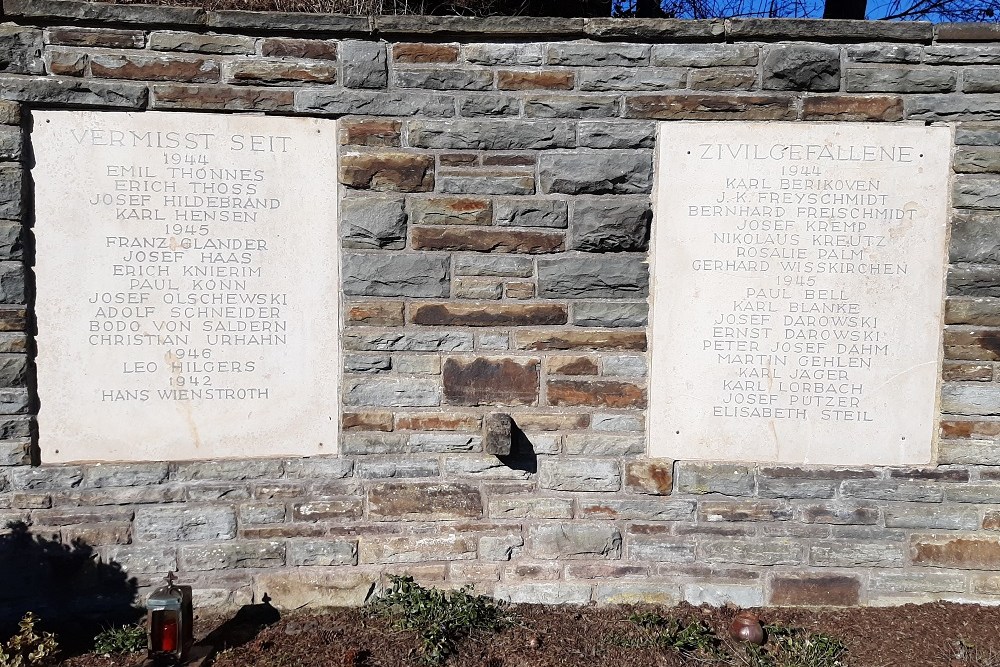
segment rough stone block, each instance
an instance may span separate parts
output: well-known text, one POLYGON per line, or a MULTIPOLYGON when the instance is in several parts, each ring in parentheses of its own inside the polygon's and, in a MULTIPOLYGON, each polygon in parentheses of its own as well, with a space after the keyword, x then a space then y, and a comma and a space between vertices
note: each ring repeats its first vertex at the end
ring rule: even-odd
POLYGON ((83 468, 79 466, 43 466, 36 467, 19 467, 11 469, 8 474, 11 488, 15 490, 65 490, 79 487, 83 478, 83 468))
POLYGON ((905 560, 904 550, 900 545, 884 542, 859 542, 843 540, 816 542, 808 547, 809 563, 814 566, 827 567, 903 567, 905 560))
POLYGON ((340 44, 341 54, 341 59, 344 65, 343 85, 348 88, 378 89, 387 87, 388 81, 386 44, 382 42, 372 42, 353 40, 345 40, 340 44))
POLYGON ((494 456, 488 455, 477 456, 463 455, 464 456, 447 457, 444 462, 444 476, 466 477, 495 480, 522 480, 529 478, 529 473, 525 470, 513 467, 494 456))
POLYGON ((583 356, 550 356, 545 361, 547 375, 598 375, 598 363, 596 358, 583 356))
POLYGON ((693 90, 720 91, 750 91, 758 88, 758 77, 756 68, 705 68, 691 71, 688 81, 688 86, 693 90))
POLYGON ((220 68, 217 62, 198 57, 170 55, 166 56, 127 54, 90 54, 90 65, 92 76, 99 78, 157 81, 176 81, 210 83, 220 81, 220 68))
POLYGON ((567 42, 550 44, 546 52, 546 63, 550 65, 599 67, 616 66, 639 66, 649 64, 650 47, 648 45, 624 43, 596 44, 567 42))
POLYGON ((343 119, 338 123, 339 140, 341 145, 348 146, 400 147, 401 143, 401 134, 402 122, 395 120, 343 119))
POLYGON ((652 64, 659 67, 711 67, 734 66, 757 66, 759 55, 759 47, 752 44, 655 44, 652 51, 652 64))
POLYGON ((575 95, 534 95, 526 98, 524 102, 524 116, 531 118, 603 118, 619 116, 619 96, 575 95))
POLYGON ((604 149, 653 148, 655 138, 655 124, 643 122, 584 121, 578 124, 577 129, 578 136, 577 141, 581 147, 604 149))
POLYGON ((539 89, 558 90, 571 90, 574 86, 575 76, 571 71, 550 70, 518 71, 502 70, 497 73, 497 89, 502 90, 535 90, 539 89))
POLYGON ((385 378, 386 379, 366 378, 345 381, 343 404, 349 406, 404 407, 433 407, 441 404, 442 396, 441 387, 436 380, 385 378))
POLYGON ((731 563, 768 566, 783 565, 797 565, 803 562, 802 549, 797 540, 785 539, 773 539, 765 541, 741 541, 737 539, 730 539, 723 541, 703 541, 699 548, 699 556, 705 561, 711 563, 731 563))
POLYGON ((392 46, 392 60, 397 63, 418 64, 426 64, 431 63, 440 64, 457 62, 460 50, 458 44, 408 43, 397 43, 392 46))
POLYGON ((873 121, 897 121, 903 117, 903 101, 901 97, 891 96, 863 96, 830 95, 826 96, 808 96, 803 101, 803 118, 810 120, 873 121))
POLYGON ((680 461, 677 465, 677 475, 676 482, 678 491, 682 493, 702 494, 715 493, 731 496, 746 496, 753 495, 755 487, 755 476, 752 469, 744 465, 704 463, 680 461))
POLYGON ((358 463, 358 476, 363 479, 404 478, 414 478, 435 477, 440 474, 440 467, 437 459, 414 459, 407 457, 387 460, 363 461, 358 463))
POLYGON ((585 605, 591 601, 591 586, 587 584, 555 583, 509 583, 503 582, 495 586, 493 596, 499 600, 519 604, 585 605))
POLYGON ((256 460, 234 460, 183 462, 176 464, 171 475, 171 480, 182 482, 190 481, 211 480, 241 481, 279 478, 283 472, 283 466, 281 461, 276 459, 258 459, 256 460))
MULTIPOLYGON (((0 98, 27 103, 40 103, 70 106, 93 106, 132 109, 140 109, 145 107, 148 99, 148 89, 145 84, 119 81, 111 82, 95 80, 83 80, 73 77, 25 77, 0 75, 0 98)), ((1 213, 5 217, 17 217, 1 213)))
POLYGON ((861 583, 856 577, 841 575, 817 576, 813 575, 796 575, 792 576, 775 576, 771 582, 770 604, 792 606, 855 606, 860 603, 861 583))
POLYGON ((471 304, 443 302, 439 303, 419 304, 411 309, 410 319, 413 324, 440 326, 521 326, 566 324, 567 318, 567 308, 560 304, 471 304))
POLYGON ((950 383, 943 386, 942 391, 941 408, 943 412, 967 415, 1000 415, 1000 387, 996 388, 989 386, 971 386, 966 383, 950 383))
POLYGON ((232 539, 236 536, 236 516, 232 507, 189 506, 177 507, 160 507, 140 508, 136 511, 134 524, 135 538, 141 541, 154 541, 165 540, 178 541, 232 539))
POLYGON ((0 71, 18 74, 32 74, 39 75, 45 73, 44 64, 42 57, 42 30, 7 24, 0 27, 0 71))
POLYGON ((414 147, 425 148, 467 150, 535 150, 573 147, 575 140, 574 126, 567 121, 537 120, 459 120, 449 121, 417 120, 408 122, 409 144, 414 147))
POLYGON ((538 283, 540 296, 550 298, 626 298, 644 297, 648 294, 649 280, 648 265, 639 257, 603 257, 599 258, 567 256, 551 259, 538 259, 538 283))
POLYGON ((360 498, 346 497, 344 498, 333 498, 325 500, 318 500, 306 503, 298 503, 293 506, 293 518, 297 521, 313 522, 335 520, 354 520, 362 518, 362 502, 360 498))
POLYGON ((551 460, 546 459, 539 461, 539 486, 544 489, 567 491, 576 491, 599 492, 616 491, 621 488, 621 474, 618 463, 612 460, 593 459, 551 460))
POLYGON ((616 559, 620 557, 622 541, 622 536, 616 527, 602 523, 547 523, 529 526, 529 551, 535 557, 550 560, 577 559, 616 559))
POLYGON ((706 501, 700 501, 699 510, 699 520, 705 522, 746 522, 788 521, 792 519, 793 515, 792 507, 786 502, 768 501, 706 501))
POLYGON ((158 84, 153 86, 153 99, 150 106, 159 109, 206 109, 236 111, 292 111, 294 104, 292 91, 218 85, 188 85, 158 84))
POLYGON ((877 507, 872 505, 861 505, 840 503, 833 503, 813 505, 805 505, 800 508, 800 520, 806 523, 813 523, 843 525, 873 525, 879 522, 879 511, 877 507))
POLYGON ((573 501, 569 498, 511 498, 494 496, 489 499, 489 517, 496 519, 570 519, 573 514, 573 501))
POLYGON ((126 30, 102 28, 70 27, 54 27, 45 30, 45 43, 50 44, 55 44, 67 46, 115 48, 144 48, 146 40, 145 33, 141 30, 126 30))
POLYGON ((291 61, 240 60, 226 63, 223 79, 233 84, 282 85, 299 85, 307 83, 322 84, 333 84, 337 82, 338 71, 336 65, 323 62, 291 61))
POLYGON ((102 548, 102 559, 105 563, 118 565, 131 576, 147 574, 152 575, 159 575, 164 572, 177 571, 177 562, 176 547, 167 545, 131 545, 111 546, 102 548))
POLYGON ((355 197, 341 200, 342 246, 349 248, 373 248, 400 249, 405 247, 407 216, 403 209, 404 201, 401 197, 355 197))
POLYGON ((1000 92, 1000 67, 991 67, 987 68, 968 68, 964 69, 962 74, 963 80, 962 91, 969 93, 993 93, 1000 92))
POLYGON ((368 488, 367 497, 369 515, 372 519, 381 521, 394 520, 438 520, 480 518, 483 514, 483 505, 478 489, 470 485, 449 483, 397 482, 384 482, 375 484, 368 488))
POLYGON ((645 332, 599 331, 589 331, 515 330, 515 346, 520 349, 541 350, 613 349, 642 351, 646 349, 646 337, 645 332))
POLYGON ((464 332, 436 331, 432 332, 358 334, 360 333, 344 334, 343 339, 344 348, 351 350, 429 351, 469 351, 473 349, 474 338, 472 334, 464 332))
POLYGON ((917 45, 882 43, 871 43, 865 44, 851 45, 847 47, 847 55, 849 60, 854 62, 875 63, 889 63, 916 64, 921 62, 923 55, 923 48, 917 45))
POLYGON ((520 112, 520 104, 518 99, 514 96, 495 94, 472 94, 463 97, 459 102, 460 115, 466 117, 497 116, 517 116, 520 112))
POLYGON ((733 605, 744 608, 759 607, 764 605, 764 593, 760 586, 718 583, 709 584, 695 583, 683 585, 683 599, 689 604, 697 606, 704 604, 714 607, 733 605))
POLYGON ((885 500, 907 502, 928 502, 937 503, 942 501, 944 496, 941 486, 936 484, 907 481, 887 480, 849 480, 842 483, 840 491, 842 496, 846 498, 861 498, 875 500, 885 500))
POLYGON ((432 118, 447 118, 455 115, 455 101, 453 96, 412 91, 400 92, 380 92, 323 87, 310 87, 295 91, 295 109, 303 113, 336 115, 351 114, 370 116, 390 116, 394 117, 420 115, 432 118))
POLYGON ((24 206, 24 198, 23 171, 19 166, 11 165, 1 165, 0 170, 0 216, 10 219, 20 220, 24 206))
POLYGON ((178 552, 178 565, 185 571, 201 571, 224 570, 239 568, 257 568, 278 567, 285 564, 285 543, 281 541, 241 541, 225 543, 189 545, 180 546, 178 552))
POLYGON ((853 68, 846 71, 846 91, 851 92, 888 92, 911 93, 943 93, 955 91, 957 77, 955 72, 938 68, 853 68))
POLYGON ((574 202, 573 215, 572 249, 588 252, 599 252, 642 251, 647 250, 652 212, 648 201, 644 199, 616 199, 586 199, 574 202))
POLYGON ((694 518, 695 503, 690 501, 638 500, 615 500, 593 501, 582 499, 579 503, 579 517, 587 519, 620 520, 630 521, 634 520, 655 521, 688 521, 694 518))
POLYGON ((435 90, 488 90, 492 88, 493 80, 493 71, 488 69, 467 69, 454 67, 444 68, 404 70, 397 69, 394 74, 394 83, 397 88, 419 88, 435 90))
POLYGON ((913 534, 910 538, 910 555, 913 564, 925 566, 980 570, 994 570, 1000 567, 1000 538, 992 536, 977 536, 973 534, 956 535, 937 535, 913 534))
POLYGON ((493 256, 485 255, 472 256, 462 255, 455 258, 455 271, 458 275, 469 276, 529 277, 533 274, 533 263, 530 258, 499 255, 493 256))
POLYGON ((492 202, 488 199, 465 197, 437 197, 424 199, 410 199, 410 214, 415 225, 490 225, 492 216, 492 202))
POLYGON ((479 556, 480 560, 491 561, 510 561, 514 556, 519 554, 524 544, 524 538, 519 534, 509 534, 511 535, 493 536, 485 536, 479 539, 479 556))
POLYGON ((343 262, 343 289, 345 294, 361 296, 445 297, 450 294, 450 271, 448 257, 422 254, 404 254, 389 256, 344 253, 343 262))
POLYGON ((260 503, 246 503, 239 506, 238 511, 238 518, 241 525, 284 523, 286 516, 286 508, 284 504, 266 503, 262 502, 260 503))
POLYGON ((378 575, 371 572, 360 572, 352 568, 339 568, 338 569, 318 568, 301 568, 256 574, 253 581, 254 599, 261 599, 265 593, 272 599, 272 604, 280 610, 292 610, 307 607, 360 607, 374 591, 378 575))
MULTIPOLYGON (((238 35, 203 34, 188 32, 157 30, 149 33, 149 48, 153 50, 192 52, 226 55, 254 55, 256 47, 256 39, 238 35)), ((138 41, 133 35, 132 42, 124 47, 141 48, 142 44, 140 31, 138 41)), ((120 40, 124 43, 127 39, 124 34, 120 40)))
POLYGON ((321 540, 305 539, 292 539, 287 541, 287 561, 289 566, 321 566, 326 567, 342 565, 357 565, 357 545, 355 541, 325 539, 321 540))
POLYGON ((1000 64, 1000 48, 993 44, 975 45, 956 44, 952 45, 939 45, 927 46, 924 50, 924 63, 935 65, 947 64, 956 65, 976 65, 980 64, 991 65, 1000 64))
POLYGON ((835 91, 840 88, 840 48, 832 46, 789 45, 769 46, 765 51, 763 80, 762 85, 765 90, 776 90, 835 91))
MULTIPOLYGON (((493 252, 503 252, 533 254, 553 253, 563 250, 565 237, 563 233, 520 230, 472 229, 441 227, 415 227, 410 235, 413 249, 430 250, 456 250, 488 253, 493 252)), ((495 179, 474 178, 480 182, 495 190, 502 184, 495 179)), ((457 189, 464 190, 470 189, 463 186, 457 189)), ((475 192, 482 192, 481 188, 476 188, 475 192)), ((526 182, 530 183, 530 176, 526 182)))
POLYGON ((641 524, 631 528, 628 540, 627 559, 631 561, 650 561, 663 563, 680 564, 694 563, 696 559, 694 542, 688 538, 667 536, 656 530, 649 532, 645 531, 646 525, 641 524))
POLYGON ((700 94, 687 94, 637 95, 627 97, 624 116, 630 118, 666 120, 794 120, 797 114, 792 96, 731 94, 700 94))
POLYGON ((542 45, 535 43, 471 43, 463 45, 466 60, 471 63, 486 65, 542 65, 542 45))
POLYGON ((444 396, 449 403, 460 405, 532 405, 537 403, 539 392, 539 362, 538 358, 520 359, 503 357, 451 358, 445 360, 443 372, 444 396))
POLYGON ((471 560, 476 558, 477 550, 477 541, 474 535, 451 533, 445 535, 414 535, 387 537, 362 537, 359 544, 359 563, 417 563, 431 561, 471 560))
POLYGON ((387 371, 391 370, 391 359, 388 355, 366 354, 348 354, 344 356, 344 371, 350 373, 375 373, 387 371))
MULTIPOLYGON (((884 508, 885 524, 887 528, 939 529, 954 530, 974 530, 980 526, 979 512, 974 508, 894 505, 884 508)), ((995 495, 1000 496, 1000 492, 995 495)))
MULTIPOLYGON (((953 167, 956 172, 967 173, 1000 173, 1000 148, 988 147, 959 148, 955 153, 953 161, 953 167)), ((1000 67, 997 72, 1000 74, 1000 67)), ((958 213, 968 213, 963 211, 958 213)))
POLYGON ((347 153, 340 157, 340 182, 352 188, 386 191, 415 192, 433 191, 434 187, 434 156, 420 153, 381 152, 379 153, 347 153))
POLYGON ((647 403, 646 387, 627 382, 598 380, 552 380, 547 383, 547 396, 549 404, 555 406, 591 406, 621 409, 630 408, 645 408, 647 403))
POLYGON ((477 435, 446 433, 417 433, 409 436, 408 443, 411 452, 477 452, 482 450, 482 437, 477 435))
POLYGON ((918 94, 907 96, 904 101, 906 117, 914 120, 939 121, 993 121, 1000 120, 1000 102, 995 95, 983 94, 918 94))
POLYGON ((84 476, 81 487, 98 488, 110 487, 149 486, 161 484, 167 480, 169 469, 168 463, 130 463, 126 464, 108 463, 98 463, 87 466, 84 470, 84 476))
POLYGON ((579 70, 578 78, 580 91, 621 91, 662 90, 684 88, 688 72, 682 68, 595 68, 579 70))
POLYGON ((542 191, 548 193, 581 194, 638 194, 651 192, 652 183, 652 154, 646 151, 589 150, 572 152, 546 152, 539 157, 539 174, 542 191))

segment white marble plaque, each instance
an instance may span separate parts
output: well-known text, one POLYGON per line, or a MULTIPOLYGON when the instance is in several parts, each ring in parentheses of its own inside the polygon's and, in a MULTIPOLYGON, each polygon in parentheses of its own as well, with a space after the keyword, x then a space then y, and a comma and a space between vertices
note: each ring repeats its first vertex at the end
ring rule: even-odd
POLYGON ((39 444, 44 462, 99 460, 146 461, 336 453, 339 342, 336 141, 334 120, 189 113, 40 111, 32 113, 35 197, 37 355, 39 444))
POLYGON ((679 459, 825 464, 926 464, 932 461, 936 427, 950 184, 951 129, 944 127, 842 123, 677 122, 660 124, 653 246, 653 301, 649 425, 651 455, 679 459))

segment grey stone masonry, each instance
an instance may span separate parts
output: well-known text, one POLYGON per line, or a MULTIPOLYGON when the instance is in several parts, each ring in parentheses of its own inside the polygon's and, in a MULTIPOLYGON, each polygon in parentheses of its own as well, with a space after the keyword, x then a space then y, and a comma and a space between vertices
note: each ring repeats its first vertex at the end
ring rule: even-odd
POLYGON ((738 19, 718 20, 334 15, 104 4, 70 0, 4 0, 0 40, 0 514, 55 542, 87 544, 99 561, 122 569, 144 595, 171 569, 196 588, 201 606, 240 607, 268 593, 278 607, 361 603, 389 574, 407 572, 434 586, 476 585, 476 591, 522 603, 688 602, 721 605, 811 604, 810 587, 836 590, 836 604, 893 604, 939 600, 1000 603, 1000 462, 1000 35, 994 25, 867 21, 738 19), (341 365, 340 388, 326 399, 340 424, 337 442, 324 457, 53 465, 36 417, 45 414, 44 388, 36 386, 34 288, 31 110, 157 110, 338 119, 338 182, 309 184, 339 194, 339 287, 342 321, 329 335, 329 355, 341 365), (937 458, 920 466, 783 466, 750 461, 677 461, 648 457, 647 425, 650 378, 650 274, 655 155, 658 121, 944 123, 955 132, 937 458), (498 457, 484 451, 489 415, 510 415, 512 453, 498 457))

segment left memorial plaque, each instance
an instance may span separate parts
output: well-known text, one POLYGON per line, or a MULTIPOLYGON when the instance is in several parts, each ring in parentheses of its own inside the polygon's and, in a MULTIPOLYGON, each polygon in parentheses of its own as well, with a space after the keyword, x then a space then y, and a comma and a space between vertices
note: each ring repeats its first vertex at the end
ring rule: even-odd
POLYGON ((338 423, 339 317, 338 237, 335 120, 150 112, 138 113, 41 111, 32 113, 35 198, 37 356, 39 443, 43 462, 86 461, 182 460, 335 453, 338 423))

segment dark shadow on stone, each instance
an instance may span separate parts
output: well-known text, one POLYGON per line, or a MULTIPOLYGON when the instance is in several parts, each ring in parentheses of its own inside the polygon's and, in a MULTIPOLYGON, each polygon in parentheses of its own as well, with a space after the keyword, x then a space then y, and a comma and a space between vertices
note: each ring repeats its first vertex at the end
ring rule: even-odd
POLYGON ((40 618, 40 629, 56 633, 61 649, 66 653, 91 649, 94 636, 102 629, 136 622, 144 613, 136 607, 137 583, 134 578, 129 578, 119 564, 102 562, 93 547, 78 539, 69 544, 32 534, 24 522, 11 522, 0 536, 0 570, 3 574, 3 584, 0 588, 0 638, 10 637, 16 630, 18 621, 30 610, 40 618))
POLYGON ((245 605, 239 609, 235 615, 214 630, 199 643, 209 645, 215 650, 222 650, 238 647, 250 642, 266 627, 280 620, 281 616, 277 609, 270 604, 270 598, 265 594, 260 604, 245 605))
POLYGON ((510 455, 496 457, 505 465, 511 469, 524 471, 532 474, 537 472, 537 455, 534 450, 532 443, 518 426, 515 423, 512 427, 511 437, 512 442, 510 455))

